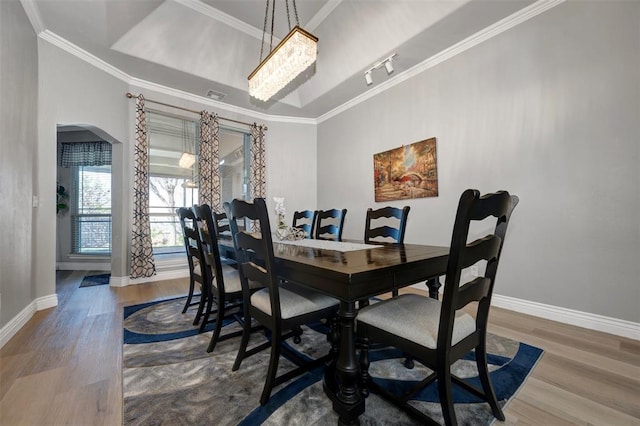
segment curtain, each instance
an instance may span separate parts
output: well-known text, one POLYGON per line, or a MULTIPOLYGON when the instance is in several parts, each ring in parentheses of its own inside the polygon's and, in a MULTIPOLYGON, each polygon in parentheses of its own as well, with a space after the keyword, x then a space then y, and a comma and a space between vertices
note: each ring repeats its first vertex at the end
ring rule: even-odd
POLYGON ((202 111, 200 121, 200 137, 198 162, 199 174, 199 204, 208 204, 214 212, 222 212, 221 199, 221 181, 219 169, 219 124, 218 115, 210 113, 206 111, 202 111))
MULTIPOLYGON (((266 198, 266 172, 265 149, 264 141, 265 127, 253 123, 250 128, 250 181, 251 193, 253 198, 266 198)), ((259 232, 259 222, 254 220, 251 226, 253 232, 259 232)))
POLYGON ((61 143, 60 154, 60 166, 66 168, 78 166, 100 166, 112 164, 112 149, 110 143, 103 141, 97 141, 93 142, 65 142, 61 143))
POLYGON ((253 198, 266 198, 266 172, 265 149, 264 139, 265 135, 265 127, 254 123, 250 129, 251 138, 250 145, 250 179, 251 193, 253 198))
POLYGON ((150 231, 149 208, 149 144, 147 135, 145 105, 144 97, 141 93, 136 99, 136 138, 134 150, 134 202, 132 232, 130 278, 149 277, 156 274, 156 270, 153 255, 150 231))

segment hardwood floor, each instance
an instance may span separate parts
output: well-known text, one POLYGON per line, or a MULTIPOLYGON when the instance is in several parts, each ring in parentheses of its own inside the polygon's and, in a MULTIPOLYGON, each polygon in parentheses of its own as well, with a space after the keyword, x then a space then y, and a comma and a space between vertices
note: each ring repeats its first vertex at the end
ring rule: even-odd
MULTIPOLYGON (((58 307, 38 312, 0 351, 0 425, 118 425, 122 423, 122 391, 121 374, 123 306, 186 294, 187 279, 166 281, 118 288, 103 286, 78 288, 84 272, 59 272, 58 277, 58 307)), ((490 332, 544 348, 545 353, 526 383, 505 411, 507 425, 640 425, 640 342, 559 323, 493 307, 490 317, 490 332)))

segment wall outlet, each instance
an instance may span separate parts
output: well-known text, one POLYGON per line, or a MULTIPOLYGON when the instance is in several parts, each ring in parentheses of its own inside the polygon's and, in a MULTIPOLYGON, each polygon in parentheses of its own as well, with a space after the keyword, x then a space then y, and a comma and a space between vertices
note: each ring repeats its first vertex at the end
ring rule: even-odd
POLYGON ((34 208, 38 208, 40 204, 39 196, 37 195, 33 195, 32 198, 32 207, 34 208))

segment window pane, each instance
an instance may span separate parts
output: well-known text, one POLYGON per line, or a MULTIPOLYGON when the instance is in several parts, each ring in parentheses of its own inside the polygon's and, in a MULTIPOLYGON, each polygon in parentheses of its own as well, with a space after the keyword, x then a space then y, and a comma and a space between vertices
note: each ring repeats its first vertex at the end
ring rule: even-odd
POLYGON ((219 135, 220 139, 219 149, 220 161, 221 191, 221 199, 222 203, 233 200, 234 198, 249 199, 249 170, 248 166, 249 162, 245 160, 249 145, 249 137, 248 133, 227 129, 220 129, 219 135))
POLYGON ((198 194, 196 174, 197 168, 197 161, 187 165, 181 162, 181 157, 186 156, 196 160, 197 151, 198 129, 197 122, 159 113, 149 112, 147 116, 149 121, 148 126, 150 160, 149 173, 149 210, 152 246, 155 254, 173 253, 184 252, 181 228, 175 210, 179 207, 185 206, 190 207, 198 202, 198 194))
POLYGON ((83 254, 109 254, 111 250, 111 166, 81 166, 74 168, 74 200, 72 204, 71 220, 72 228, 72 252, 83 254))

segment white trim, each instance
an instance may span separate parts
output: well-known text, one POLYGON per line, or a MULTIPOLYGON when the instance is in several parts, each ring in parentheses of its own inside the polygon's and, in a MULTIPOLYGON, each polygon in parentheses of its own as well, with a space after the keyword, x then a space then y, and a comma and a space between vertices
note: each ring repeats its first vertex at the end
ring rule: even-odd
POLYGON ((338 6, 339 6, 342 0, 328 0, 321 8, 308 22, 305 26, 306 31, 312 31, 316 29, 331 13, 338 6))
POLYGON ((27 323, 32 318, 36 311, 42 310, 57 306, 58 303, 57 294, 46 296, 36 299, 30 303, 4 326, 0 330, 0 349, 27 323))
POLYGON ((188 267, 184 269, 174 270, 157 272, 156 274, 150 277, 140 278, 136 278, 134 279, 127 276, 121 277, 111 277, 109 285, 115 287, 122 287, 130 285, 135 285, 152 282, 189 277, 189 272, 188 267))
POLYGON ((213 107, 222 110, 248 116, 257 120, 288 123, 309 124, 317 124, 316 119, 300 117, 278 116, 266 114, 228 104, 203 96, 196 95, 166 86, 152 82, 133 77, 54 33, 48 30, 39 33, 39 37, 44 40, 122 81, 130 85, 145 89, 151 90, 174 97, 213 107))
POLYGON ((45 30, 45 26, 41 17, 38 6, 36 5, 34 0, 20 0, 24 10, 36 34, 40 34, 45 30))
MULTIPOLYGON (((203 2, 198 0, 172 0, 175 2, 191 9, 201 14, 209 17, 257 39, 262 41, 263 30, 250 25, 203 2)), ((273 37, 276 44, 280 42, 280 39, 273 37)))
POLYGON ((386 81, 357 96, 317 118, 318 124, 335 116, 383 92, 455 56, 536 16, 564 2, 566 0, 540 0, 517 12, 474 34, 446 49, 428 58, 424 61, 399 74, 394 78, 386 81))
POLYGON ((72 43, 49 30, 46 30, 38 34, 40 38, 56 46, 101 70, 123 81, 128 82, 131 78, 129 75, 112 65, 72 43))
POLYGON ((636 340, 640 340, 640 323, 633 322, 621 319, 599 315, 571 309, 534 302, 495 294, 492 299, 492 306, 494 306, 563 323, 603 332, 636 340))
POLYGON ((111 261, 105 262, 56 262, 56 270, 69 270, 92 271, 111 271, 111 261))

